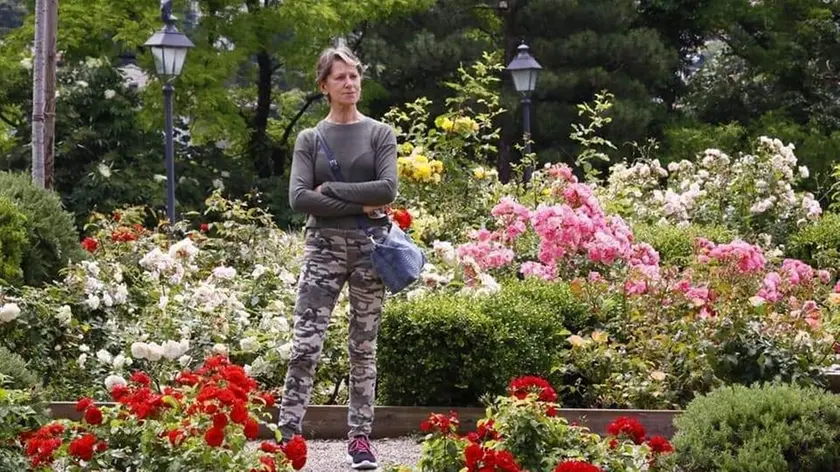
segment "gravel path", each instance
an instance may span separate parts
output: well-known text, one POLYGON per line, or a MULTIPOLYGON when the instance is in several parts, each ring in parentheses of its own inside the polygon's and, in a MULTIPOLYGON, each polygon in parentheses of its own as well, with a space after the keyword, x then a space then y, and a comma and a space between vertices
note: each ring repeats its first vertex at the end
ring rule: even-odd
MULTIPOLYGON (((346 440, 307 440, 308 454, 307 465, 303 470, 307 472, 346 472, 351 470, 345 460, 347 444, 346 440)), ((371 441, 381 470, 391 464, 410 465, 415 465, 421 454, 421 444, 414 438, 405 437, 389 439, 376 439, 371 441)))

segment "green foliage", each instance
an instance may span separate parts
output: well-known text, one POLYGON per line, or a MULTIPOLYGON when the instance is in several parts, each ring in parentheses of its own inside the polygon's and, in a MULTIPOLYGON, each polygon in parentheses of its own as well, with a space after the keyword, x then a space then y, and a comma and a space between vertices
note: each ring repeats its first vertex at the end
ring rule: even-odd
POLYGON ((764 385, 749 387, 738 386, 722 388, 692 402, 683 414, 676 419, 677 434, 674 439, 679 469, 688 472, 720 471, 725 472, 825 472, 837 470, 840 463, 840 397, 817 389, 779 385, 775 386, 764 385))
POLYGON ((840 216, 836 213, 825 213, 816 221, 802 228, 791 237, 786 248, 787 256, 799 259, 815 267, 837 270, 840 266, 840 216))
POLYGON ((612 143, 597 134, 602 128, 612 122, 612 118, 605 115, 613 106, 614 95, 606 91, 596 94, 593 104, 584 103, 578 105, 578 116, 586 115, 589 123, 585 125, 578 123, 572 123, 572 129, 571 138, 583 148, 576 158, 575 164, 584 171, 584 178, 587 182, 595 180, 600 173, 592 164, 593 160, 609 163, 610 159, 609 155, 596 149, 600 147, 616 149, 612 143))
POLYGON ((501 292, 490 297, 470 299, 450 294, 423 296, 407 301, 394 301, 387 306, 383 317, 379 345, 379 396, 385 404, 400 405, 477 405, 483 394, 501 394, 511 378, 528 373, 547 376, 550 371, 557 348, 569 333, 566 324, 577 327, 586 322, 586 310, 573 299, 566 285, 530 281, 509 283, 501 292))
POLYGON ((663 163, 685 160, 693 160, 699 154, 710 148, 720 149, 730 153, 740 150, 744 150, 748 143, 747 132, 742 125, 735 122, 727 124, 714 125, 695 121, 680 121, 667 126, 664 130, 662 157, 663 163))
POLYGON ((24 252, 27 245, 27 220, 10 199, 0 196, 0 282, 16 284, 23 280, 23 271, 21 267, 24 252))
POLYGON ((27 220, 28 237, 30 242, 23 255, 23 275, 25 283, 29 285, 37 285, 54 279, 59 275, 59 271, 67 265, 68 261, 82 259, 84 255, 79 243, 79 235, 73 223, 72 216, 63 209, 59 196, 53 192, 41 189, 33 184, 28 175, 5 172, 0 172, 0 195, 13 201, 25 216, 27 220))
POLYGON ((694 243, 696 238, 705 238, 717 244, 732 242, 736 237, 735 233, 721 226, 702 225, 694 224, 686 226, 680 226, 673 224, 650 224, 638 223, 633 226, 633 232, 637 242, 649 243, 659 254, 661 266, 669 266, 684 267, 688 266, 694 253, 694 243))
POLYGON ((6 379, 6 387, 22 390, 32 389, 38 387, 40 383, 37 377, 30 371, 22 357, 1 345, 0 346, 0 376, 6 379))

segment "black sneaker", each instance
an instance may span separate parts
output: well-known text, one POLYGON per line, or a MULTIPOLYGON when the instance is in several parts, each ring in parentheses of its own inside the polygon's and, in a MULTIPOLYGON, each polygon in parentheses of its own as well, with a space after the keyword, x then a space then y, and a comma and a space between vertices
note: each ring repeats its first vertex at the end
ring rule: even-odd
POLYGON ((350 440, 348 447, 347 461, 350 463, 350 467, 355 470, 370 470, 379 468, 371 448, 371 444, 366 436, 360 435, 350 440))

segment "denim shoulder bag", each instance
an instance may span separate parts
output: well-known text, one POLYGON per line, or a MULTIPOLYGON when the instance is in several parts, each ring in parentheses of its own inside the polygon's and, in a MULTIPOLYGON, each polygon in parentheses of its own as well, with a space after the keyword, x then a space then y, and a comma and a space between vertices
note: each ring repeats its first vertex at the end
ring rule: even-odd
MULTIPOLYGON (((385 238, 382 242, 377 242, 373 235, 371 228, 362 216, 356 216, 360 227, 372 241, 373 245, 371 256, 374 269, 392 293, 397 293, 418 280, 426 262, 425 254, 397 224, 391 223, 385 238)), ((340 167, 324 137, 316 127, 316 138, 324 152, 334 179, 341 182, 345 181, 341 172, 340 167)))

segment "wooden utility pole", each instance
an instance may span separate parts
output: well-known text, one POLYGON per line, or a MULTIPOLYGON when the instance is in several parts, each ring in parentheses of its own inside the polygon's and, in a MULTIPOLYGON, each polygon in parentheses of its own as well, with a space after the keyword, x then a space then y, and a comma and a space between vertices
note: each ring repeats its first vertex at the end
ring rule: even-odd
POLYGON ((32 145, 32 177, 35 184, 43 188, 51 188, 53 183, 56 93, 56 53, 58 10, 58 0, 36 0, 33 75, 32 145))
POLYGON ((32 178, 34 183, 43 188, 45 184, 44 159, 44 148, 45 138, 44 133, 45 91, 44 87, 45 59, 45 44, 47 16, 47 4, 49 0, 36 0, 35 17, 34 55, 33 66, 33 83, 32 136, 31 142, 32 154, 32 178))
POLYGON ((47 15, 45 45, 45 63, 44 86, 45 90, 44 115, 44 187, 50 190, 53 186, 54 176, 55 148, 56 93, 57 45, 58 13, 58 0, 47 0, 47 15))

